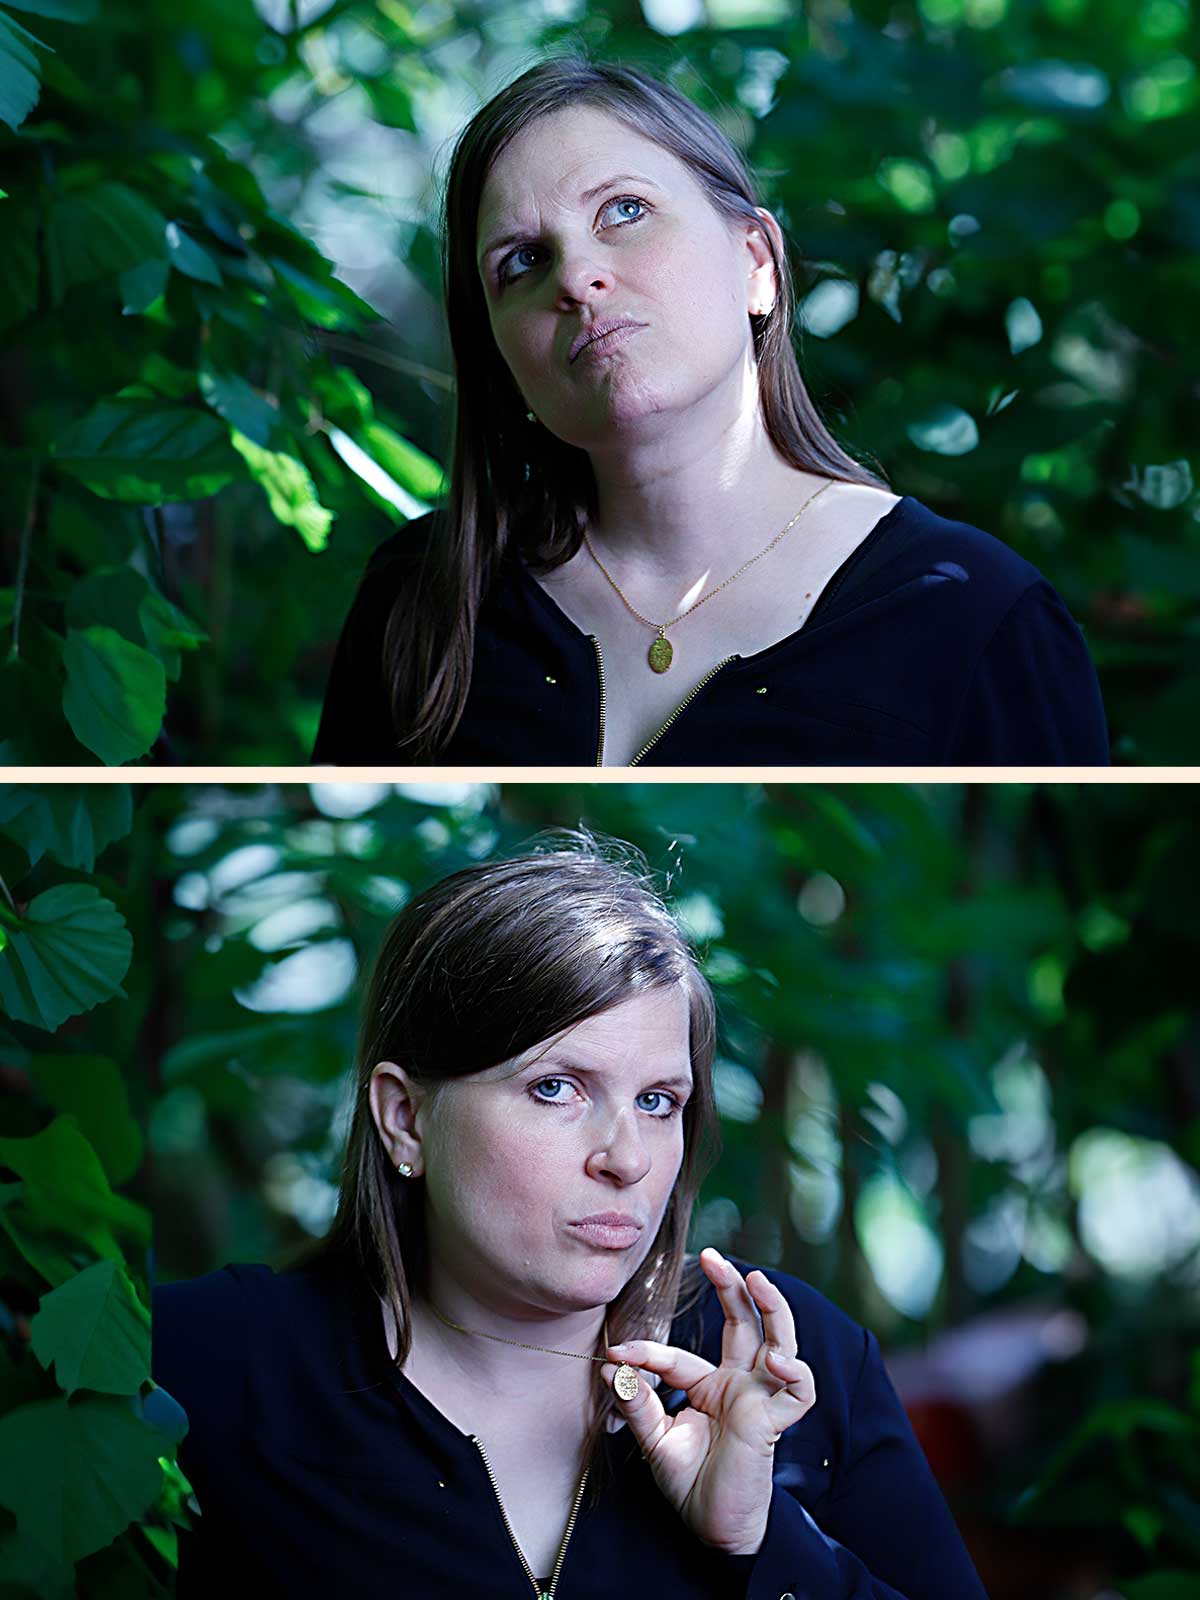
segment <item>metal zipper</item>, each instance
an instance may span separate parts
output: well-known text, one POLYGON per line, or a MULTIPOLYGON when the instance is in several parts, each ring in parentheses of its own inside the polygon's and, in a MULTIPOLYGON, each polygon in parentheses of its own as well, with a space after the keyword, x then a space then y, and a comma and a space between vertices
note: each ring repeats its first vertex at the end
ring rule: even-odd
POLYGON ((605 736, 606 696, 602 660, 599 641, 596 636, 591 634, 590 638, 594 648, 598 668, 600 695, 599 722, 599 739, 595 766, 602 767, 605 736))
POLYGON ((554 1600, 557 1584, 565 1557, 566 1550, 579 1510, 588 1474, 587 1469, 583 1474, 551 1578, 548 1590, 542 1590, 524 1554, 515 1538, 482 1442, 477 1435, 471 1434, 471 1438, 480 1451, 500 1509, 501 1515, 513 1546, 530 1581, 537 1600, 554 1600))
POLYGON ((682 712, 719 671, 739 656, 735 654, 726 658, 711 670, 692 690, 650 740, 629 762, 630 766, 638 764, 653 746, 672 725, 682 712))

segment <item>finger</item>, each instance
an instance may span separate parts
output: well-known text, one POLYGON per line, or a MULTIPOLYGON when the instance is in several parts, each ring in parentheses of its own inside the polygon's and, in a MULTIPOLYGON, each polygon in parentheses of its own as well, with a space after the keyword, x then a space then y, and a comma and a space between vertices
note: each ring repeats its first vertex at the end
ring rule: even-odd
MULTIPOLYGON (((671 1386, 685 1392, 702 1378, 717 1370, 713 1363, 695 1353, 656 1341, 639 1339, 620 1345, 608 1347, 608 1355, 616 1362, 624 1362, 635 1368, 640 1367, 658 1375, 671 1386)), ((616 1369, 615 1364, 609 1377, 610 1383, 616 1369)), ((640 1387, 649 1386, 643 1382, 640 1387)))
POLYGON ((754 1366, 763 1342, 763 1329, 755 1300, 738 1270, 712 1246, 700 1252, 700 1260, 717 1290, 725 1316, 722 1340, 722 1365, 736 1366, 748 1371, 754 1366))
MULTIPOLYGON (((654 1386, 639 1373, 638 1391, 629 1401, 617 1394, 617 1405, 619 1412, 626 1420, 638 1443, 643 1459, 649 1456, 670 1424, 654 1386)), ((611 1387, 617 1370, 616 1363, 607 1362, 602 1365, 602 1377, 611 1387)))
POLYGON ((769 1360, 771 1368, 787 1385, 769 1397, 766 1406, 766 1413, 774 1435, 773 1442, 811 1410, 816 1401, 815 1381, 811 1369, 803 1362, 797 1359, 770 1355, 769 1360))
POLYGON ((775 1349, 785 1357, 796 1358, 798 1346, 793 1314, 787 1299, 780 1289, 759 1270, 755 1269, 747 1277, 745 1281, 762 1318, 764 1344, 768 1350, 775 1349))

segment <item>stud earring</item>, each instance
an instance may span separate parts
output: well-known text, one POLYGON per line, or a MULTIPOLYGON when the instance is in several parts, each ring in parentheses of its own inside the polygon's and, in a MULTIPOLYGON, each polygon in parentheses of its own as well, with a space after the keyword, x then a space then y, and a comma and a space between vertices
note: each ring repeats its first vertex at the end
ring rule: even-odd
POLYGON ((400 1162, 397 1167, 398 1172, 405 1177, 411 1177, 413 1174, 413 1167, 407 1162, 400 1162))

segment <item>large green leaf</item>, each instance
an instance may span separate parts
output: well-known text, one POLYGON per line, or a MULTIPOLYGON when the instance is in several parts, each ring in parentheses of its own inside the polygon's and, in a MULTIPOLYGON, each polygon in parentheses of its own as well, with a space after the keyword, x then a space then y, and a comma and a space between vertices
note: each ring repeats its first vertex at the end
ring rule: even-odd
POLYGON ((101 1161, 73 1115, 60 1115, 34 1136, 0 1138, 0 1165, 11 1168, 20 1178, 19 1192, 0 1209, 0 1224, 47 1281, 55 1285, 69 1281, 78 1270, 81 1246, 91 1259, 123 1260, 122 1236, 138 1250, 151 1242, 151 1219, 144 1207, 113 1191, 101 1161))
POLYGON ((144 1140, 129 1105, 125 1081, 115 1063, 105 1056, 85 1054, 34 1054, 25 1069, 45 1100, 56 1112, 74 1115, 100 1161, 110 1184, 122 1185, 134 1178, 144 1155, 144 1140))
POLYGON ((65 1020, 114 997, 126 998, 121 985, 132 955, 132 938, 121 914, 92 884, 70 883, 57 885, 34 898, 21 917, 0 906, 0 919, 8 929, 9 943, 0 956, 0 1010, 15 1020, 54 1032, 65 1020))
POLYGON ((144 197, 120 182, 104 181, 87 190, 67 192, 50 206, 46 220, 45 246, 52 301, 57 307, 70 287, 111 275, 115 276, 167 252, 165 219, 144 197))
POLYGON ((158 658, 107 626, 97 624, 68 632, 64 649, 65 683, 62 700, 64 712, 77 738, 107 764, 116 765, 143 755, 153 746, 165 713, 165 670, 158 658))
POLYGON ((139 603, 138 616, 147 645, 162 661, 168 677, 177 680, 180 672, 179 650, 184 649, 193 650, 209 638, 208 634, 179 607, 154 590, 148 590, 139 603))
POLYGON ((0 119, 15 132, 38 101, 40 90, 39 62, 28 45, 33 44, 44 49, 50 48, 15 21, 0 12, 0 119))
POLYGON ((235 429, 231 435, 233 444, 246 462, 251 474, 266 492, 272 512, 281 523, 295 528, 310 550, 318 551, 324 548, 335 515, 320 504, 312 479, 302 462, 288 453, 267 451, 235 429))
POLYGON ((5 4, 10 8, 46 17, 71 22, 92 21, 97 14, 99 0, 5 0, 5 4))
POLYGON ((181 229, 177 223, 173 221, 167 224, 165 236, 170 263, 177 270, 194 279, 220 287, 223 282, 219 266, 211 254, 181 229))
POLYGON ((382 422, 374 419, 362 429, 362 444, 367 451, 401 487, 423 501, 431 502, 438 499, 446 491, 447 485, 443 468, 431 457, 382 422))
POLYGON ((69 627, 84 629, 95 623, 112 628, 137 647, 145 647, 163 663, 167 677, 174 681, 180 676, 180 649, 194 649, 209 636, 184 612, 151 587, 141 573, 129 565, 101 567, 78 581, 67 596, 66 619, 69 627))
POLYGON ((131 788, 126 784, 17 784, 0 785, 0 828, 23 845, 33 866, 46 854, 69 867, 92 872, 97 856, 114 840, 128 833, 132 824, 131 788))
POLYGON ((207 496, 242 474, 241 466, 229 445, 226 427, 209 411, 132 398, 108 398, 97 403, 89 413, 63 430, 53 445, 54 462, 104 498, 145 503, 189 500, 207 496))
POLYGON ((68 1396, 80 1390, 119 1395, 134 1395, 150 1376, 150 1315, 132 1289, 127 1275, 116 1261, 109 1259, 94 1264, 44 1295, 31 1327, 33 1353, 47 1371, 53 1368, 59 1386, 68 1396))
POLYGON ((221 372, 206 366, 199 371, 199 385, 206 402, 236 430, 262 448, 270 449, 272 445, 281 442, 282 424, 279 410, 243 378, 233 373, 221 372))
POLYGON ((142 1419, 125 1399, 92 1395, 72 1403, 61 1396, 18 1407, 0 1419, 0 1501, 15 1514, 18 1530, 52 1555, 74 1562, 105 1548, 148 1510, 160 1492, 163 1472, 157 1460, 163 1449, 162 1436, 142 1419))

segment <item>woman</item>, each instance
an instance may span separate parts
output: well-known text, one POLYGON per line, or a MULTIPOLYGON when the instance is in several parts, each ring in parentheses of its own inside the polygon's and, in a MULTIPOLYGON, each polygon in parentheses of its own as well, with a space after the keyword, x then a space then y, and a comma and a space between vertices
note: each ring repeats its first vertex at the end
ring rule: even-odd
POLYGON ((412 521, 374 551, 337 645, 312 760, 339 763, 564 764, 1108 764, 1107 730, 1094 670, 1080 631, 1056 592, 1030 563, 981 529, 939 516, 851 458, 826 429, 803 385, 790 339, 795 301, 784 239, 735 148, 707 114, 641 69, 567 56, 537 64, 481 109, 460 137, 450 171, 445 212, 447 314, 458 385, 449 503, 412 521))
POLYGON ((968 1600, 984 1593, 883 1366, 876 1338, 798 1277, 684 1249, 695 1198, 720 1146, 711 1075, 715 1028, 714 997, 669 913, 632 863, 571 836, 565 845, 462 870, 411 901, 390 926, 367 995, 339 1205, 332 1231, 283 1270, 241 1264, 153 1290, 153 1379, 184 1405, 191 1427, 178 1452, 202 1512, 180 1547, 179 1595, 199 1595, 233 1575, 259 1597, 349 1593, 366 1600, 469 1593, 599 1600, 622 1590, 677 1598, 968 1600), (586 1224, 604 1212, 632 1219, 621 1227, 586 1224))

